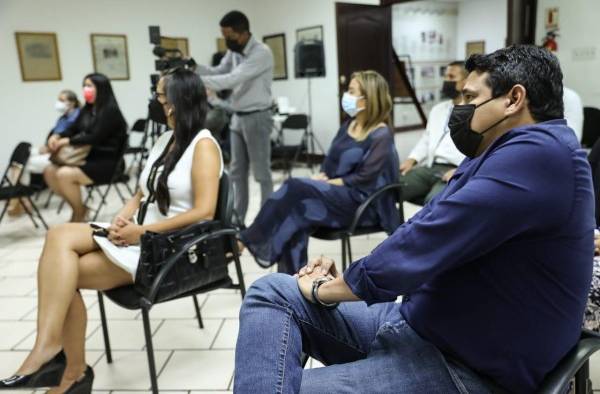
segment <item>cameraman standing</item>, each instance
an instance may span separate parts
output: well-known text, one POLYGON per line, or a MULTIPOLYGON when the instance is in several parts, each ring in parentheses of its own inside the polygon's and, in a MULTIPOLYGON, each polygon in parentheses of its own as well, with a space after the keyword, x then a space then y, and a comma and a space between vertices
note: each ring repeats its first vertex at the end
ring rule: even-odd
POLYGON ((226 43, 228 50, 218 66, 212 67, 198 65, 197 71, 207 89, 214 91, 232 89, 231 104, 234 113, 230 124, 231 134, 231 176, 235 191, 235 209, 243 224, 248 206, 248 184, 249 169, 251 165, 254 177, 261 187, 261 207, 274 189, 270 168, 271 160, 270 134, 273 126, 270 109, 271 105, 271 88, 273 68, 273 56, 269 47, 255 39, 249 31, 249 21, 243 13, 238 11, 230 11, 220 21, 221 31, 226 43))

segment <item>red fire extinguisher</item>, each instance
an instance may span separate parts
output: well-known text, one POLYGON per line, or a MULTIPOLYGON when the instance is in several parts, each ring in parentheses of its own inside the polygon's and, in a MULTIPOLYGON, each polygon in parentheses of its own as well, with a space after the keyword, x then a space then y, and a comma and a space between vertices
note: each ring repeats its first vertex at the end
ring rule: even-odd
POLYGON ((556 30, 551 30, 550 32, 549 30, 543 40, 542 47, 552 52, 556 52, 558 48, 556 38, 558 34, 556 30))

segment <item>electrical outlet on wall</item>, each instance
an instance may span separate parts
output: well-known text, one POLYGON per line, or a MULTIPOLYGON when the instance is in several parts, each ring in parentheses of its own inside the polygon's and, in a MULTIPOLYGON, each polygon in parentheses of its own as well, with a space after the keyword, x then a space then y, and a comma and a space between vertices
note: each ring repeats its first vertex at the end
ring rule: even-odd
POLYGON ((572 52, 572 60, 575 61, 591 61, 596 59, 596 47, 592 46, 587 46, 583 47, 578 47, 573 49, 572 52))

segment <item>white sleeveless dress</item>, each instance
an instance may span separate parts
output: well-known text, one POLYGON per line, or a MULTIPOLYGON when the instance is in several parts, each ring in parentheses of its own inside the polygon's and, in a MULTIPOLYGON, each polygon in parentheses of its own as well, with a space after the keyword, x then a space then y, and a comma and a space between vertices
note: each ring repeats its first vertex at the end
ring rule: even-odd
MULTIPOLYGON (((168 184, 170 199, 170 205, 166 216, 159 211, 157 203, 149 204, 143 224, 151 224, 177 215, 190 210, 193 206, 193 194, 191 176, 195 144, 202 139, 209 139, 215 143, 220 153, 220 176, 223 174, 224 166, 221 151, 218 143, 207 128, 196 135, 179 160, 168 178, 168 184)), ((140 254, 140 246, 134 245, 125 247, 113 245, 107 238, 95 236, 94 240, 109 259, 114 263, 131 274, 134 280, 140 254)), ((161 135, 151 150, 145 167, 140 176, 140 187, 145 199, 148 195, 147 183, 152 165, 165 149, 172 135, 172 130, 161 135)), ((110 223, 96 223, 103 227, 108 227, 110 223)), ((156 179, 162 170, 160 166, 156 179)))

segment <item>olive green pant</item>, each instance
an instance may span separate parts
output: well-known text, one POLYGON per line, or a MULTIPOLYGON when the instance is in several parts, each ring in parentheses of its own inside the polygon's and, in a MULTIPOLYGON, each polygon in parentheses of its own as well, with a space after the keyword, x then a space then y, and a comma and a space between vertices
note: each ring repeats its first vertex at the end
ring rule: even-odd
POLYGON ((405 175, 400 177, 400 182, 404 184, 402 191, 404 200, 421 205, 427 204, 430 200, 443 190, 447 184, 441 178, 446 172, 457 167, 450 165, 435 164, 431 167, 427 167, 421 166, 415 167, 405 175))

